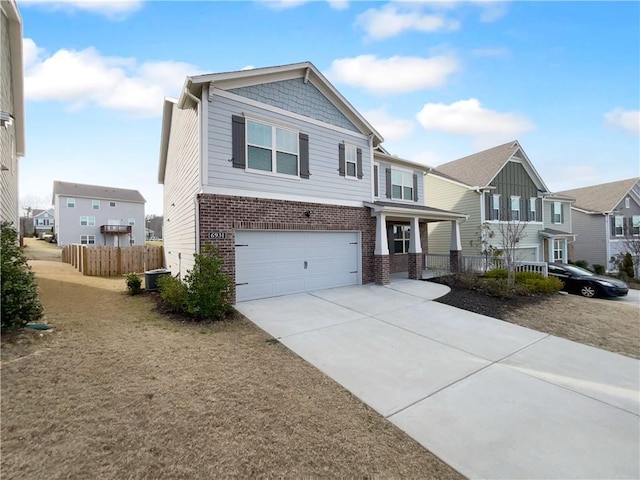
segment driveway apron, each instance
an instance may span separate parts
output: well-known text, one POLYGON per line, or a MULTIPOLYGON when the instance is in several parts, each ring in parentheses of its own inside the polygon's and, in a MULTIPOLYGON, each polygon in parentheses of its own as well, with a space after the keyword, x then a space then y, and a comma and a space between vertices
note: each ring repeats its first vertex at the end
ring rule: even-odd
POLYGON ((534 479, 565 478, 640 478, 640 361, 431 301, 447 293, 449 288, 429 282, 397 280, 386 286, 370 284, 238 303, 235 307, 249 319, 300 356, 310 362, 468 478, 534 479))

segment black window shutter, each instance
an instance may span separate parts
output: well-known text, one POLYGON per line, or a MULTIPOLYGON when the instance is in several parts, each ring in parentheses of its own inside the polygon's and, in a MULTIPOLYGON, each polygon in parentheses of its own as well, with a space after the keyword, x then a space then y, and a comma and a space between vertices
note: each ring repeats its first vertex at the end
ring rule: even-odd
POLYGON ((246 164, 245 159, 245 118, 241 116, 232 115, 232 167, 244 169, 246 164))
POLYGON ((486 220, 493 220, 493 195, 490 193, 486 193, 487 199, 486 203, 486 207, 487 211, 485 217, 486 220))
POLYGON ((357 176, 358 180, 363 178, 362 157, 362 149, 358 148, 357 149, 356 153, 357 155, 357 176))
POLYGON ((339 166, 338 171, 341 176, 345 176, 345 147, 344 143, 340 143, 339 146, 339 166))
POLYGON ((611 230, 610 228, 611 234, 611 236, 615 236, 616 235, 615 228, 615 218, 614 216, 610 216, 611 230))
POLYGON ((417 174, 413 174, 413 199, 416 203, 418 200, 418 178, 417 174))
POLYGON ((379 194, 378 179, 378 166, 376 165, 374 165, 374 174, 373 172, 374 179, 373 177, 374 185, 374 195, 376 198, 379 194))
POLYGON ((300 177, 305 179, 309 179, 310 175, 309 162, 309 135, 300 132, 299 137, 299 143, 300 165, 300 177))
POLYGON ((563 223, 564 223, 564 204, 561 204, 560 207, 560 222, 563 223))
POLYGON ((388 198, 392 198, 392 181, 391 170, 390 168, 386 168, 386 197, 388 198))

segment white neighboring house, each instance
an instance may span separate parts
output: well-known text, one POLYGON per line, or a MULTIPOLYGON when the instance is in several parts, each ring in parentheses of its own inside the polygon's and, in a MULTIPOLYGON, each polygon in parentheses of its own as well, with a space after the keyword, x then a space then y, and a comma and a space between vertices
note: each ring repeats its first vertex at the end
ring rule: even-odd
POLYGON ((38 235, 45 234, 54 233, 55 215, 54 209, 48 209, 46 210, 39 211, 33 215, 33 227, 35 231, 38 235))
POLYGON ((19 224, 18 189, 18 158, 25 155, 25 137, 23 81, 22 46, 22 22, 15 0, 0 1, 0 221, 13 223, 16 228, 19 224))
POLYGON ((124 246, 145 244, 145 215, 144 210, 145 198, 136 190, 54 181, 52 202, 55 208, 55 234, 59 246, 74 244, 124 246))

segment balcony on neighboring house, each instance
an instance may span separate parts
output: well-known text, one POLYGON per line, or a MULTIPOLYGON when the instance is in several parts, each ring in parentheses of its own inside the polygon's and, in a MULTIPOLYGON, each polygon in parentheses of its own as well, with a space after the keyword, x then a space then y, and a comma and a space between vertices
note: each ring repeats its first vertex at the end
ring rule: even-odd
POLYGON ((122 234, 132 234, 132 225, 100 225, 100 233, 105 234, 113 234, 117 235, 122 234))

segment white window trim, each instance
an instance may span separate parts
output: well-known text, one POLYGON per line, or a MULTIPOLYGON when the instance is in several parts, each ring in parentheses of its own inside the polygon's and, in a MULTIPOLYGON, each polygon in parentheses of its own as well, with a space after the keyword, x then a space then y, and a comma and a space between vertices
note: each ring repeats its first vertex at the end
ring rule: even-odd
POLYGON ((95 226, 95 216, 80 216, 80 226, 95 226), (83 224, 83 219, 86 219, 86 224, 83 224))
MULTIPOLYGON (((299 131, 294 128, 248 115, 245 114, 245 139, 244 144, 245 150, 245 171, 249 173, 255 173, 263 175, 268 175, 290 179, 300 179, 300 164, 299 131), (250 145, 248 139, 248 122, 252 122, 266 125, 272 128, 271 164, 272 170, 268 171, 249 167, 249 146, 266 149, 266 147, 258 145, 250 145), (273 154, 278 152, 276 145, 276 129, 286 130, 296 135, 297 143, 297 151, 295 154, 297 158, 297 175, 286 174, 277 172, 277 157, 273 154)), ((294 153, 281 150, 282 153, 292 154, 294 153)))
POLYGON ((95 235, 81 235, 80 242, 81 244, 86 245, 95 245, 95 235), (87 240, 86 241, 84 244, 83 242, 83 238, 87 240), (90 243, 90 239, 92 240, 90 243))
POLYGON ((615 237, 623 237, 624 235, 624 216, 621 216, 617 215, 615 216, 614 217, 614 232, 613 232, 615 237), (621 232, 619 235, 616 231, 618 227, 617 220, 621 218, 620 226, 621 232))
POLYGON ((68 197, 66 200, 66 204, 67 208, 75 208, 76 203, 76 199, 74 198, 68 197))
POLYGON ((561 239, 554 239, 553 242, 553 256, 554 262, 559 261, 564 261, 565 259, 565 247, 566 243, 565 240, 561 239), (561 254, 560 258, 556 258, 556 252, 560 252, 561 254), (560 248, 556 248, 557 243, 559 246, 560 244, 560 248))
POLYGON ((552 223, 555 224, 562 224, 562 202, 557 201, 553 201, 552 204, 552 210, 551 208, 552 214, 552 223), (558 205, 560 209, 558 213, 556 214, 556 205, 558 205), (556 221, 556 215, 558 215, 559 217, 559 221, 556 221))
POLYGON ((403 239, 396 239, 394 234, 393 241, 393 255, 403 255, 409 253, 410 243, 407 245, 406 241, 410 241, 410 225, 402 225, 394 224, 392 228, 399 227, 403 233, 403 239), (402 252, 395 252, 395 246, 396 242, 402 242, 402 252), (406 252, 405 249, 405 244, 406 246, 406 252))
POLYGON ((627 197, 625 199, 625 208, 630 208, 630 199, 631 198, 627 197))
POLYGON ((390 198, 393 200, 409 202, 416 203, 413 199, 414 198, 413 185, 413 176, 415 172, 413 170, 398 168, 394 166, 390 166, 391 172, 391 194, 390 198), (393 175, 394 171, 399 172, 403 174, 403 180, 405 174, 410 175, 411 181, 410 186, 412 190, 412 194, 410 199, 404 198, 404 184, 400 185, 402 187, 402 191, 403 197, 393 197, 393 185, 394 187, 393 179, 393 175))
POLYGON ((127 225, 131 226, 135 226, 135 218, 128 218, 127 225))
POLYGON ((92 209, 95 210, 100 210, 100 200, 94 200, 96 199, 92 200, 92 209))
POLYGON ((521 197, 519 196, 510 196, 510 206, 511 220, 514 221, 521 221, 521 216, 522 211, 521 206, 521 197), (513 209, 513 204, 514 200, 518 200, 518 209, 516 210, 513 209), (513 218, 513 212, 514 212, 517 211, 518 213, 518 218, 516 219, 513 218))
POLYGON ((537 207, 537 197, 530 197, 529 202, 529 215, 530 217, 532 212, 533 213, 535 218, 534 220, 528 220, 531 222, 539 222, 538 218, 537 207))
POLYGON ((640 236, 640 215, 633 215, 631 218, 631 226, 632 230, 631 232, 632 236, 640 236), (638 228, 638 233, 634 233, 634 228, 638 228))
POLYGON ((345 179, 352 180, 358 180, 357 161, 357 146, 353 144, 344 143, 345 147, 345 179), (354 175, 348 175, 348 165, 349 163, 353 164, 354 168, 354 175), (352 149, 353 153, 353 158, 354 158, 353 162, 349 161, 347 151, 352 149))
POLYGON ((490 213, 491 221, 495 222, 499 222, 503 220, 500 219, 500 202, 502 195, 500 194, 492 194, 492 203, 493 207, 491 208, 490 213), (496 212, 497 210, 497 215, 495 215, 498 218, 493 218, 494 216, 494 212, 496 212))

